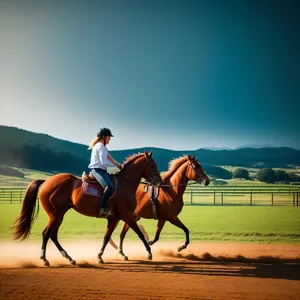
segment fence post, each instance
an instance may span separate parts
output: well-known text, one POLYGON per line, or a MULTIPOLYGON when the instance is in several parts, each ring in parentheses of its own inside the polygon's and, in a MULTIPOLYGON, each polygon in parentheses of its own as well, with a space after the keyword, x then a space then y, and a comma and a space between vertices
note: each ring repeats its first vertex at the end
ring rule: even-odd
POLYGON ((192 186, 190 192, 191 193, 190 196, 190 204, 193 204, 193 195, 192 186))
POLYGON ((11 190, 10 195, 10 204, 12 204, 12 194, 13 192, 11 190))
POLYGON ((221 192, 221 204, 223 207, 223 192, 221 192))
POLYGON ((274 200, 273 191, 271 194, 271 204, 273 207, 274 203, 274 200))
POLYGON ((214 189, 214 207, 216 204, 216 193, 214 189))
POLYGON ((22 200, 22 193, 23 189, 21 189, 20 192, 20 200, 19 198, 21 204, 22 200))
POLYGON ((299 196, 297 191, 297 200, 296 198, 297 205, 298 207, 299 201, 299 196))
POLYGON ((250 193, 250 205, 252 205, 252 190, 250 193))
POLYGON ((293 206, 295 206, 295 193, 293 193, 293 206))

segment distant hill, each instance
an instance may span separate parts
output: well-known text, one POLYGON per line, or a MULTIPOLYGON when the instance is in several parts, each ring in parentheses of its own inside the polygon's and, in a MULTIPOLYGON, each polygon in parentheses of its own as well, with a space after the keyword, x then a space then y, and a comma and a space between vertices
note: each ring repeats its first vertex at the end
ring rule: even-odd
POLYGON ((0 175, 11 176, 17 177, 24 178, 24 173, 21 172, 12 168, 6 166, 0 165, 0 175))
MULTIPOLYGON (((87 149, 87 145, 80 144, 55 138, 45 134, 41 134, 28 131, 14 127, 4 126, 0 125, 0 164, 17 167, 27 168, 50 172, 68 172, 80 175, 83 170, 87 170, 91 153, 87 149)), ((257 149, 247 148, 231 150, 212 150, 204 149, 180 151, 149 147, 132 149, 111 151, 112 155, 120 162, 124 161, 126 157, 134 153, 153 150, 154 157, 161 171, 167 170, 169 160, 185 154, 195 154, 200 163, 204 166, 205 170, 211 170, 212 173, 216 171, 212 166, 228 165, 250 167, 257 165, 261 167, 282 167, 293 164, 300 165, 300 150, 296 150, 291 148, 265 148, 257 149)))

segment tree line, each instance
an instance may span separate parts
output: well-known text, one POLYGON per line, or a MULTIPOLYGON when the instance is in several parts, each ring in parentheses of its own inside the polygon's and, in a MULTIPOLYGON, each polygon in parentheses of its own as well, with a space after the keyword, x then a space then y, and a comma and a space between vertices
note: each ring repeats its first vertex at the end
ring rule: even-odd
MULTIPOLYGON (((296 182, 300 182, 300 177, 293 173, 289 174, 286 171, 282 170, 274 170, 271 168, 264 168, 260 170, 259 170, 256 175, 253 179, 257 179, 259 181, 269 183, 273 183, 277 182, 284 183, 296 182)), ((233 174, 233 178, 241 178, 249 180, 250 176, 248 170, 242 168, 238 168, 234 170, 233 174)))

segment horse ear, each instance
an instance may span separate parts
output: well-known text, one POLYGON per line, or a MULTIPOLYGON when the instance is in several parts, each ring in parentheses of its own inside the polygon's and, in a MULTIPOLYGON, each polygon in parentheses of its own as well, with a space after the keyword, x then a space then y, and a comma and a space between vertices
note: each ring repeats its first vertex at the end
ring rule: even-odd
POLYGON ((151 151, 148 153, 149 157, 152 157, 152 151, 151 151))
POLYGON ((189 154, 188 155, 188 160, 191 161, 192 160, 189 154))
POLYGON ((147 158, 149 156, 146 150, 144 150, 144 153, 147 158))
POLYGON ((195 154, 194 154, 191 159, 191 160, 195 160, 195 154))

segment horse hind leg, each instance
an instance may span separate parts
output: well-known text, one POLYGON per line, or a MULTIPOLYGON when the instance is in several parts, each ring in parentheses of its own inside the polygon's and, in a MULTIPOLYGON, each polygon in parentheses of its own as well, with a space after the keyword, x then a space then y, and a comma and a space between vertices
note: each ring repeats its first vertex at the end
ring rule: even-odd
POLYGON ((57 238, 58 230, 62 222, 63 218, 65 212, 59 215, 53 215, 49 217, 49 221, 46 228, 44 230, 42 234, 43 241, 42 244, 40 257, 43 261, 45 266, 50 266, 49 262, 46 258, 46 249, 49 238, 51 238, 59 250, 60 251, 64 251, 63 253, 61 252, 63 256, 69 258, 73 261, 67 254, 66 252, 61 246, 58 242, 57 238))
POLYGON ((50 237, 53 242, 61 254, 64 258, 68 259, 71 265, 76 265, 76 261, 71 258, 68 254, 63 248, 60 244, 58 240, 58 231, 61 224, 63 220, 63 216, 62 216, 54 231, 51 233, 50 237))
POLYGON ((180 221, 178 217, 174 218, 176 219, 170 220, 169 219, 170 223, 171 223, 176 226, 180 228, 185 232, 186 238, 185 244, 177 248, 178 252, 183 251, 181 250, 186 249, 189 243, 189 231, 187 227, 180 221))
POLYGON ((43 240, 41 248, 40 259, 43 260, 44 266, 50 266, 50 264, 48 260, 46 258, 46 250, 47 244, 49 237, 47 234, 48 224, 47 227, 43 230, 42 234, 42 238, 43 240))
POLYGON ((46 258, 46 249, 48 241, 53 231, 56 229, 57 225, 59 226, 61 222, 59 222, 59 218, 58 218, 55 216, 51 216, 50 218, 49 216, 49 221, 46 227, 42 233, 42 240, 43 238, 41 249, 40 259, 43 260, 45 266, 50 266, 50 264, 48 260, 46 258))
POLYGON ((158 220, 157 226, 156 228, 156 232, 155 236, 153 240, 148 242, 149 245, 152 245, 159 240, 159 238, 161 231, 163 228, 166 221, 164 220, 160 220, 162 219, 158 220))

